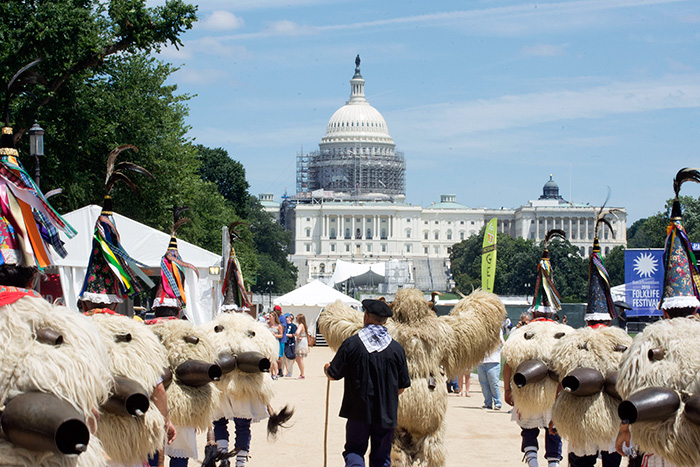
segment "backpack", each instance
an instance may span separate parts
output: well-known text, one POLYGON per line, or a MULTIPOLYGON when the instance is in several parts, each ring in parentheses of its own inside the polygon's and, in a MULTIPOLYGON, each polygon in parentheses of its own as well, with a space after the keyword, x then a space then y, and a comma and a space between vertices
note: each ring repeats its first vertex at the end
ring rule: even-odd
POLYGON ((294 340, 293 338, 288 340, 287 344, 285 346, 284 352, 284 356, 289 360, 294 360, 296 357, 296 349, 295 338, 294 340))

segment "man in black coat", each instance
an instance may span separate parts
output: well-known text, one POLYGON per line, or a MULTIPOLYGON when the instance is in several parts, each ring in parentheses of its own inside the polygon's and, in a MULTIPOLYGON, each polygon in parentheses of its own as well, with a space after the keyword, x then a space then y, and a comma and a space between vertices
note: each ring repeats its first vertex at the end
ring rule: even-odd
POLYGON ((344 395, 340 413, 341 417, 347 418, 346 431, 346 442, 343 454, 346 466, 365 467, 364 456, 368 446, 368 440, 371 440, 370 467, 389 467, 391 463, 390 456, 394 430, 397 424, 398 396, 411 385, 404 350, 400 344, 391 338, 384 325, 393 312, 385 302, 378 300, 364 300, 362 304, 365 311, 363 329, 357 334, 344 341, 332 361, 326 364, 324 369, 329 379, 334 380, 344 379, 344 395))

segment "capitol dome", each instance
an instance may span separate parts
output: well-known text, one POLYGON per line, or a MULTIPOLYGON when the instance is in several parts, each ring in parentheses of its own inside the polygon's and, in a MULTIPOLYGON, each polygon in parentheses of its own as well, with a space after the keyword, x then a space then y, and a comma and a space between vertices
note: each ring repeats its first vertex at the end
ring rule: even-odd
POLYGON ((357 66, 355 75, 351 81, 351 96, 344 106, 337 110, 331 117, 327 126, 326 133, 322 140, 321 145, 342 142, 367 142, 371 141, 393 145, 395 145, 388 131, 386 122, 381 113, 369 104, 364 95, 364 81, 357 66))
POLYGON ((349 100, 331 116, 324 136, 319 144, 319 152, 308 154, 308 163, 299 170, 303 177, 308 177, 308 183, 298 183, 302 189, 312 190, 319 189, 345 193, 355 196, 371 193, 378 193, 397 196, 405 194, 405 165, 403 154, 395 151, 395 144, 389 133, 385 119, 378 110, 371 106, 365 97, 364 90, 365 81, 360 72, 360 59, 358 55, 355 61, 355 73, 350 81, 351 91, 349 100))

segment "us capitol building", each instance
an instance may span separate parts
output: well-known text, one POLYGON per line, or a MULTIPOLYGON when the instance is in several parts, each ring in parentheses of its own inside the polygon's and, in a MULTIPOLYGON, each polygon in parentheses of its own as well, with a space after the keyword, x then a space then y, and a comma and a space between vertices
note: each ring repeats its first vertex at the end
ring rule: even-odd
MULTIPOLYGON (((541 241, 547 231, 554 228, 563 229, 584 258, 591 253, 597 207, 588 205, 573 204, 563 199, 551 175, 544 185, 540 196, 515 209, 472 208, 458 202, 455 194, 442 194, 440 201, 424 207, 405 203, 405 162, 403 153, 397 152, 384 118, 365 98, 364 89, 365 82, 360 72, 360 60, 358 55, 348 101, 332 115, 316 152, 297 155, 297 194, 277 204, 271 194, 260 194, 260 202, 294 235, 290 259, 299 269, 299 286, 318 278, 327 283, 333 274, 337 260, 359 263, 386 262, 387 284, 378 284, 379 291, 391 293, 397 284, 404 286, 412 285, 422 290, 447 290, 452 284, 449 269, 449 255, 454 244, 476 234, 491 218, 498 218, 498 233, 541 241)), ((608 218, 615 232, 605 229, 600 242, 603 255, 618 245, 626 246, 626 210, 618 207, 622 212, 608 218)))

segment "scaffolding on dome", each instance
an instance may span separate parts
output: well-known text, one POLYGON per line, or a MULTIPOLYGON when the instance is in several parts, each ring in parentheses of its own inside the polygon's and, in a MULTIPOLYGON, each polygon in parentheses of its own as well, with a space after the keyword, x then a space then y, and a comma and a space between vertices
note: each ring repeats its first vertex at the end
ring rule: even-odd
POLYGON ((297 194, 309 192, 309 153, 304 154, 303 145, 300 150, 297 154, 296 169, 297 169, 296 176, 296 190, 297 194))
POLYGON ((392 148, 387 148, 386 153, 372 154, 365 150, 352 148, 338 152, 316 151, 297 157, 297 181, 299 194, 311 192, 319 189, 345 193, 356 196, 372 193, 378 193, 390 195, 401 195, 405 193, 405 160, 402 152, 394 152, 392 148))

